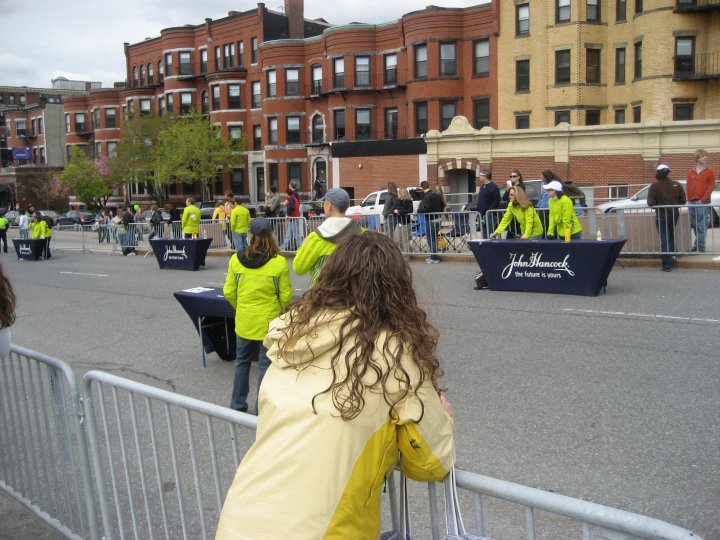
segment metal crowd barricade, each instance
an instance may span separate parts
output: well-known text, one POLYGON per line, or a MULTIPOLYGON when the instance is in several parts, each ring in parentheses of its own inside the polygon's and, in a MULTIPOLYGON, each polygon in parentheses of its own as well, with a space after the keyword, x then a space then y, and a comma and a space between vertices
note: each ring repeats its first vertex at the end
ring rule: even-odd
POLYGON ((0 486, 44 521, 69 538, 100 538, 98 515, 96 511, 89 456, 83 426, 85 417, 83 403, 73 372, 67 364, 59 360, 13 345, 11 354, 0 361, 0 486))
MULTIPOLYGON (((213 538, 225 495, 243 455, 254 440, 255 417, 99 371, 86 372, 79 391, 72 370, 61 361, 13 345, 10 357, 0 361, 2 401, 0 418, 0 486, 68 538, 108 539, 143 538, 213 538)), ((673 525, 648 517, 460 470, 456 475, 464 508, 474 502, 474 512, 465 512, 467 526, 473 514, 477 532, 511 538, 528 537, 607 539, 701 540, 697 535, 673 525)), ((439 539, 444 526, 436 484, 411 484, 411 506, 428 510, 413 515, 413 531, 417 537, 439 539)), ((388 504, 383 507, 384 530, 398 522, 394 474, 388 476, 388 504)))
POLYGON ((400 238, 399 244, 404 252, 408 254, 418 253, 429 254, 433 253, 441 255, 464 254, 471 253, 467 244, 468 240, 480 238, 479 226, 480 220, 479 214, 475 211, 463 211, 461 212, 421 213, 412 215, 410 225, 397 231, 393 226, 393 238, 400 238), (403 250, 404 235, 409 236, 409 251, 403 250))

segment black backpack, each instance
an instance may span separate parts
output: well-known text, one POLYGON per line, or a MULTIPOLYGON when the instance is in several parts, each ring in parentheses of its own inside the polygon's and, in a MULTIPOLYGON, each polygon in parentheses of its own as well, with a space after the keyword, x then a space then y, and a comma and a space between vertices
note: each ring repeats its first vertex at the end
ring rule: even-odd
POLYGON ((476 273, 475 278, 475 285, 474 289, 477 290, 486 289, 489 287, 488 283, 483 274, 482 270, 480 270, 476 273))

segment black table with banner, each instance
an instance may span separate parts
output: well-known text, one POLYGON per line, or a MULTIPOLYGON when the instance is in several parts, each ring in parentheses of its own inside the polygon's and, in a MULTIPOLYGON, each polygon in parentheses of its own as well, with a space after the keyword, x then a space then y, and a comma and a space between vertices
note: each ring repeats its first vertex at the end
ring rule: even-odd
POLYGON ((46 245, 49 239, 41 238, 36 238, 34 239, 13 239, 13 242, 17 256, 19 260, 29 260, 36 261, 45 256, 46 245))
POLYGON ((212 242, 212 238, 203 238, 201 239, 151 239, 150 243, 159 265, 160 269, 167 269, 198 270, 199 266, 205 266, 205 260, 209 247, 212 242))
POLYGON ((491 290, 544 292, 597 296, 602 288, 606 286, 608 276, 625 242, 625 238, 617 240, 574 240, 570 242, 539 240, 473 240, 468 243, 486 279, 491 290))
POLYGON ((224 360, 235 360, 236 354, 235 311, 223 295, 222 288, 210 287, 196 287, 174 293, 175 297, 190 317, 200 336, 203 366, 206 366, 206 353, 216 352, 224 360))

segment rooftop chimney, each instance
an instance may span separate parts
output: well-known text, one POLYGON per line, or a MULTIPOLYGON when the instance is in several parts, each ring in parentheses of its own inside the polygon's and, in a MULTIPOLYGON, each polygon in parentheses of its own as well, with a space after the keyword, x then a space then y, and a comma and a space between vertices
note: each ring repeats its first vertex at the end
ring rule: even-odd
POLYGON ((289 32, 289 39, 304 39, 304 0, 284 0, 285 13, 288 18, 289 32))

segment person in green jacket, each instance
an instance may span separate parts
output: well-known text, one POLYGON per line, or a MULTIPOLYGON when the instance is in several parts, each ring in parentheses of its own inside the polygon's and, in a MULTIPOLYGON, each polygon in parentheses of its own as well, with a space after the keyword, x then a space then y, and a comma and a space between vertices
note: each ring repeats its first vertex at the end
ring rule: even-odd
POLYGON ((338 241, 349 235, 361 233, 362 229, 355 221, 344 216, 350 201, 348 193, 340 188, 334 188, 327 191, 325 196, 321 199, 324 203, 324 212, 327 217, 317 230, 310 233, 299 248, 293 261, 293 269, 298 274, 311 273, 311 284, 314 284, 327 258, 335 251, 338 241))
POLYGON ((230 228, 232 235, 233 247, 236 252, 241 252, 247 248, 247 233, 251 220, 250 211, 242 205, 240 199, 236 197, 235 203, 230 216, 230 228))
MULTIPOLYGON (((249 391, 249 382, 251 359, 258 359, 258 390, 270 362, 267 355, 267 349, 263 344, 270 322, 278 316, 292 300, 292 291, 287 260, 279 254, 279 249, 276 241, 272 234, 272 224, 267 218, 255 218, 248 228, 250 242, 248 248, 232 255, 230 259, 223 294, 236 311, 235 326, 237 350, 231 408, 246 413, 248 409, 247 399, 249 391)), ((255 410, 257 414, 257 399, 255 410)))
POLYGON ((10 224, 9 219, 5 215, 5 208, 0 209, 0 244, 4 245, 4 253, 8 253, 8 249, 7 232, 9 228, 10 224))
POLYGON ((575 212, 573 200, 563 193, 563 184, 557 180, 553 180, 547 184, 543 185, 543 189, 547 190, 550 197, 549 202, 549 222, 547 232, 547 239, 552 239, 556 236, 564 238, 567 242, 571 239, 580 239, 582 234, 582 226, 575 212))
POLYGON ((518 238, 523 239, 535 240, 542 239, 543 233, 543 228, 541 220, 539 216, 524 192, 521 187, 512 187, 508 189, 509 201, 508 206, 500 223, 490 238, 495 239, 507 228, 514 218, 520 226, 521 236, 518 238))
POLYGON ((201 211, 195 204, 194 198, 188 197, 186 200, 186 206, 183 211, 181 223, 184 236, 187 239, 197 237, 201 218, 201 211))
POLYGON ((35 212, 31 223, 30 224, 30 230, 31 238, 36 239, 45 239, 46 241, 43 251, 44 253, 43 258, 47 259, 51 258, 50 245, 52 234, 52 230, 47 224, 40 212, 35 212))

